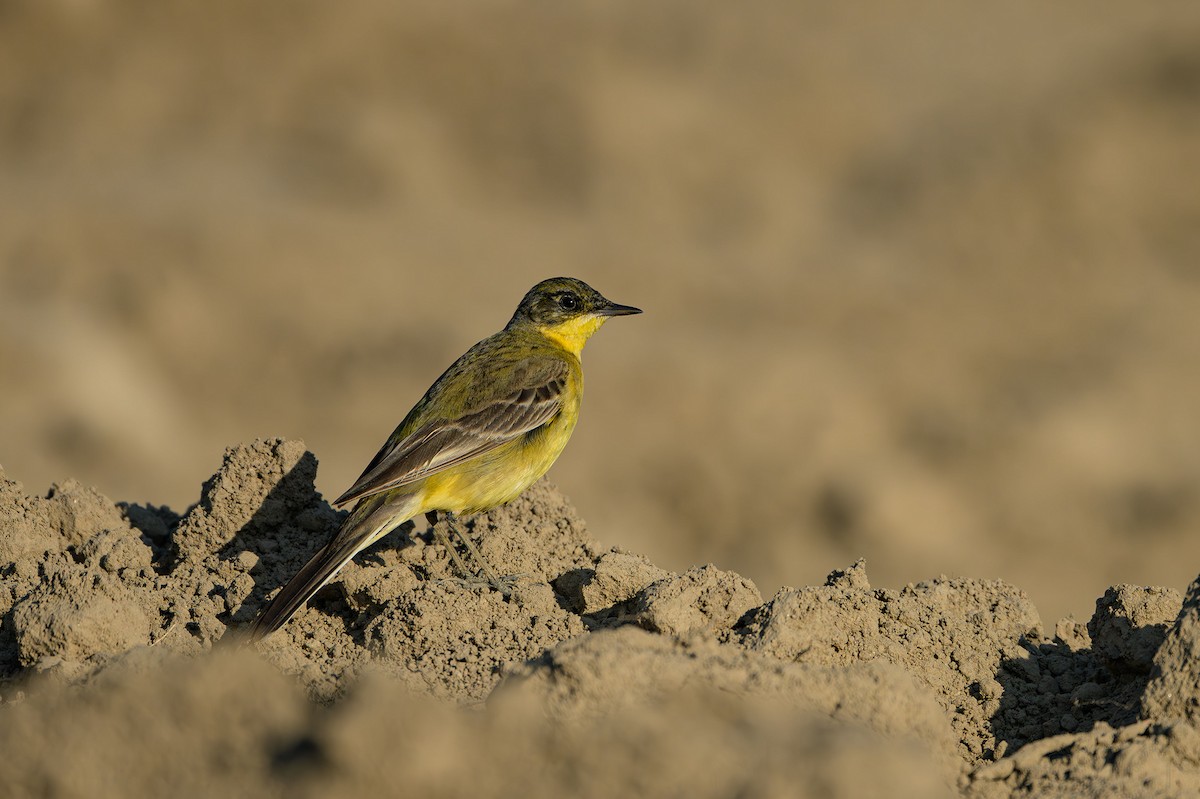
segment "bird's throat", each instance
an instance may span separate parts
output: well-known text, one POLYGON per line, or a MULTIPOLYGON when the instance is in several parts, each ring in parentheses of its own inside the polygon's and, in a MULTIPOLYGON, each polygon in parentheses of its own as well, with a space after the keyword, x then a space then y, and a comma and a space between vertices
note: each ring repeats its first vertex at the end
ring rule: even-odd
POLYGON ((585 343, 607 320, 607 317, 598 315, 587 315, 554 325, 550 325, 538 328, 541 333, 575 356, 579 357, 585 343))

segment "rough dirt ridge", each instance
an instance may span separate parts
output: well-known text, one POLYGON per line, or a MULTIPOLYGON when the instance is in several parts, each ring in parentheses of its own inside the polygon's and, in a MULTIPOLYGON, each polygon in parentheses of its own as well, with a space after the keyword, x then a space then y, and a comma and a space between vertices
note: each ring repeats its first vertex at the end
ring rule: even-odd
POLYGON ((0 748, 9 755, 0 782, 3 795, 73 797, 146 795, 355 796, 404 792, 424 796, 967 796, 1194 796, 1200 789, 1200 669, 1200 580, 1183 596, 1168 589, 1119 585, 1100 598, 1088 625, 1064 619, 1049 632, 1022 591, 999 581, 941 577, 897 590, 872 588, 862 561, 832 573, 824 586, 784 588, 766 602, 749 579, 710 565, 672 574, 634 553, 597 544, 564 496, 543 481, 510 506, 477 517, 468 529, 496 569, 521 576, 511 599, 457 579, 429 529, 409 525, 365 552, 278 634, 254 649, 239 646, 232 635, 335 529, 340 517, 313 488, 317 459, 299 442, 274 439, 231 448, 193 506, 185 510, 116 503, 71 480, 36 498, 0 478, 0 748))

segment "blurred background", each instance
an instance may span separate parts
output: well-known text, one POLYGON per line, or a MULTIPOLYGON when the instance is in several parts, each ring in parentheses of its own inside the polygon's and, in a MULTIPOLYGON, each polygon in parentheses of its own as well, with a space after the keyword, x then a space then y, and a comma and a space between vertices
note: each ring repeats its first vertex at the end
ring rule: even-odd
POLYGON ((548 3, 490 0, 468 3, 0 0, 0 464, 32 494, 73 476, 118 500, 187 507, 230 445, 265 436, 301 437, 322 462, 317 486, 329 498, 345 490, 425 387, 470 344, 502 327, 525 290, 542 277, 573 274, 646 315, 609 324, 585 352, 589 391, 575 439, 551 474, 602 541, 644 553, 671 569, 709 561, 752 577, 763 591, 815 582, 862 555, 875 585, 894 587, 940 574, 1005 578, 1028 591, 1049 624, 1067 612, 1086 619, 1103 587, 1119 581, 1184 587, 1200 570, 1200 7, 1187 2, 824 3, 781 0, 548 3))

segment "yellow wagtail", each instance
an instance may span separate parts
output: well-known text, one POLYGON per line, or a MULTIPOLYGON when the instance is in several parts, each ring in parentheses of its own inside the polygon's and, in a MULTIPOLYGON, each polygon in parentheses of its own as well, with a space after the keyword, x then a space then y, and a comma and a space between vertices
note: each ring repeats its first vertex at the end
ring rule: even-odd
MULTIPOLYGON (((512 501, 546 472, 563 450, 577 422, 583 386, 580 354, 585 343, 609 317, 641 313, 640 309, 611 302, 582 281, 571 278, 553 278, 540 282, 527 293, 504 329, 474 345, 438 378, 403 420, 351 488, 335 501, 335 506, 356 503, 337 533, 267 605, 250 630, 249 640, 258 640, 281 627, 356 554, 411 518, 424 512, 433 524, 437 510, 453 515, 476 513, 512 501)), ((460 535, 495 587, 501 587, 465 535, 460 535)), ((456 550, 443 536, 442 540, 461 570, 456 550)))

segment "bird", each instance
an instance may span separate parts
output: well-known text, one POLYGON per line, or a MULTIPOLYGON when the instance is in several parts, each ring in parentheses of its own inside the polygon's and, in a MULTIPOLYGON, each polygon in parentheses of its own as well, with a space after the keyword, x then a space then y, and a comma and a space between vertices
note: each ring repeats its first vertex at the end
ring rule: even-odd
MULTIPOLYGON (((355 555, 410 519, 424 513, 438 535, 436 513, 447 514, 452 527, 457 516, 477 513, 509 503, 542 477, 561 454, 577 423, 583 388, 581 353, 586 341, 611 317, 642 313, 641 309, 612 302, 581 280, 558 276, 537 283, 525 294, 505 328, 475 344, 441 375, 403 419, 351 487, 334 501, 335 508, 355 503, 332 539, 270 600, 250 628, 246 639, 257 642, 280 628, 355 555)), ((505 590, 466 536, 459 534, 494 587, 505 590)), ((452 545, 439 535, 461 572, 466 570, 452 545)))

